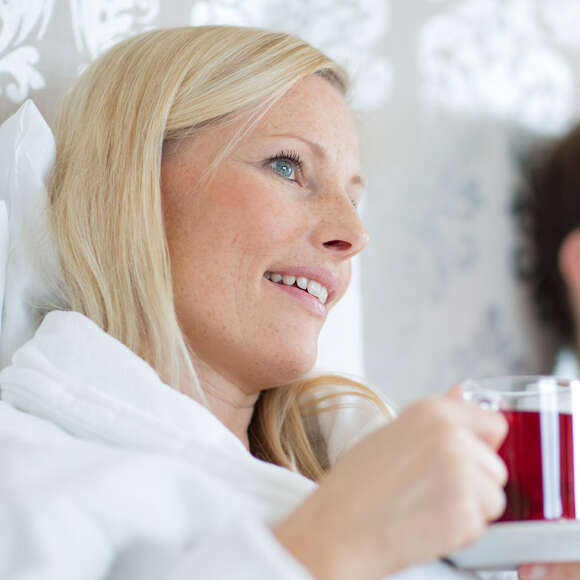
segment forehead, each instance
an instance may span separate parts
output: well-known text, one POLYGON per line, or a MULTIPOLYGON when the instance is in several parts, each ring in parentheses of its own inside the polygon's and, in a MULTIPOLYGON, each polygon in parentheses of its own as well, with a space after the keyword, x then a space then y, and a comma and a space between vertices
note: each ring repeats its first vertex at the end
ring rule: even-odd
POLYGON ((254 136, 273 134, 293 134, 321 144, 324 148, 330 145, 344 149, 352 149, 358 153, 358 143, 356 123, 343 95, 329 82, 320 76, 313 75, 299 81, 279 100, 271 107, 256 126, 252 132, 254 136))
POLYGON ((188 165, 211 165, 217 159, 222 159, 221 154, 233 139, 236 144, 226 155, 259 142, 269 137, 295 137, 317 145, 322 153, 322 157, 337 162, 351 159, 357 167, 359 162, 358 140, 356 123, 343 95, 329 82, 320 76, 313 75, 299 81, 270 108, 253 128, 238 141, 235 137, 248 120, 243 118, 234 122, 216 126, 209 126, 200 130, 192 137, 173 143, 166 143, 163 150, 164 170, 182 161, 187 161, 188 165))

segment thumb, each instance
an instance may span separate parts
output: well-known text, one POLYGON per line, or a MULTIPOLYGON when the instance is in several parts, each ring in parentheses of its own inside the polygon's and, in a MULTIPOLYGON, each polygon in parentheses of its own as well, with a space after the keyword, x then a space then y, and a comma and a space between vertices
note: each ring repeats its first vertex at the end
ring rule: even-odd
POLYGON ((463 391, 460 385, 454 385, 444 393, 444 397, 457 400, 463 400, 463 391))

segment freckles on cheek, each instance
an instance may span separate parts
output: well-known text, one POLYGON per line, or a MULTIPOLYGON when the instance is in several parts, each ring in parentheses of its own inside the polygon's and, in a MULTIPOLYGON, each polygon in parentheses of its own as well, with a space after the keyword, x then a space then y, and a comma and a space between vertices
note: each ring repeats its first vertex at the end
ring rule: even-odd
POLYGON ((269 196, 263 192, 251 192, 243 201, 243 205, 235 218, 238 222, 238 227, 242 227, 251 233, 252 237, 266 238, 273 240, 286 239, 299 229, 304 222, 304 216, 298 213, 294 204, 290 201, 278 199, 280 194, 269 196))

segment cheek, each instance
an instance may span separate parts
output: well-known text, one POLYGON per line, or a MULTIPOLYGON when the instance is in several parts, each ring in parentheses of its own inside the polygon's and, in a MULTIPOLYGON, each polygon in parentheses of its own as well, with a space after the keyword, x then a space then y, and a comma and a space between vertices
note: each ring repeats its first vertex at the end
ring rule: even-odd
POLYGON ((297 254, 299 245, 308 226, 307 204, 294 196, 287 185, 262 176, 259 171, 238 168, 220 170, 208 188, 202 191, 187 187, 188 177, 182 175, 178 184, 168 183, 164 195, 164 215, 176 294, 191 295, 202 290, 226 296, 236 291, 244 294, 244 287, 239 288, 239 280, 257 280, 270 264, 297 254))
POLYGON ((301 234, 305 226, 304 204, 300 204, 281 188, 276 186, 269 180, 238 174, 235 178, 226 180, 211 189, 211 198, 203 203, 204 211, 194 221, 201 220, 207 227, 208 233, 216 243, 220 243, 229 251, 237 249, 246 252, 246 257, 266 255, 275 250, 279 253, 281 245, 288 248, 301 234))

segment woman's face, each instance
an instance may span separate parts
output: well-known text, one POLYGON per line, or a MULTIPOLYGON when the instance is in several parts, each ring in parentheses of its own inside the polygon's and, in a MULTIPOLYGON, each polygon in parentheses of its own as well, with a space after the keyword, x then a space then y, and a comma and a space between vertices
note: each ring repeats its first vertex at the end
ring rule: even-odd
POLYGON ((368 244, 368 236, 355 207, 361 195, 358 143, 355 122, 341 94, 325 80, 313 75, 297 83, 223 159, 210 182, 203 184, 203 175, 240 125, 207 129, 167 151, 162 162, 162 189, 165 223, 172 266, 175 301, 178 318, 199 363, 235 384, 248 394, 294 380, 312 368, 316 358, 318 336, 329 309, 343 296, 350 278, 350 259, 368 244))

